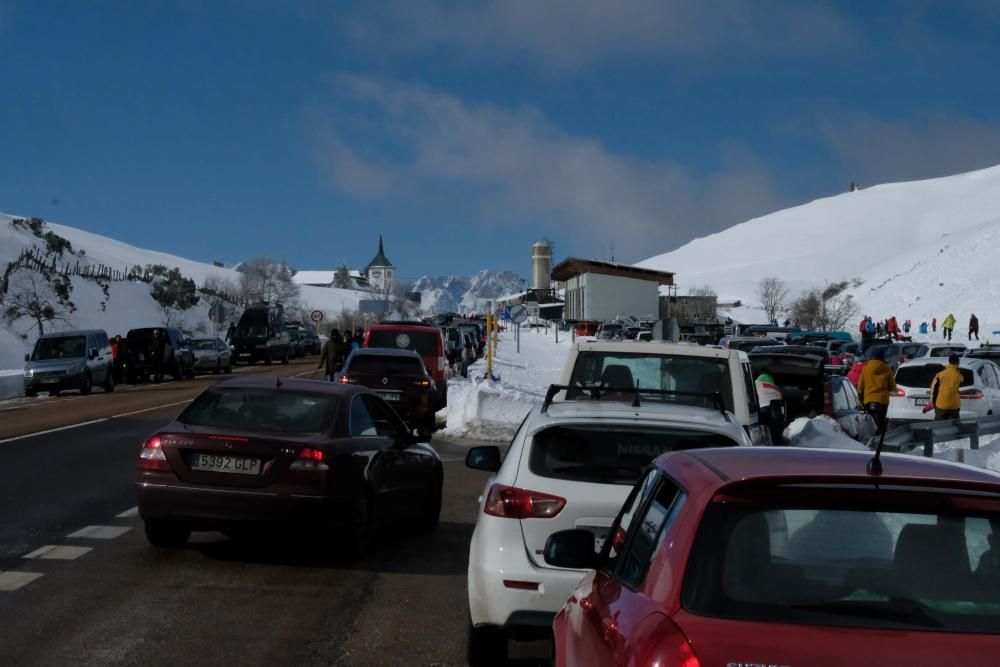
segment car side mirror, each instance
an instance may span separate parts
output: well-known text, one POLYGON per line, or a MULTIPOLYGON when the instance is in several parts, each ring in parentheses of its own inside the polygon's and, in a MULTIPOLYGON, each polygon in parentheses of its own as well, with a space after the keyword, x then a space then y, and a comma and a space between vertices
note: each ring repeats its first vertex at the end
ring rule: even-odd
POLYGON ((24 361, 26 362, 30 361, 30 354, 26 353, 24 356, 24 361))
POLYGON ((97 348, 91 348, 89 352, 89 357, 91 360, 96 359, 98 355, 98 351, 97 348))
POLYGON ((500 469, 502 461, 499 447, 495 446, 481 446, 470 449, 467 454, 465 463, 468 468, 492 472, 496 472, 500 469))
POLYGON ((582 529, 571 529, 556 532, 549 536, 546 542, 544 550, 544 559, 547 564, 557 567, 573 569, 594 569, 598 566, 599 556, 595 550, 595 538, 592 532, 582 529))

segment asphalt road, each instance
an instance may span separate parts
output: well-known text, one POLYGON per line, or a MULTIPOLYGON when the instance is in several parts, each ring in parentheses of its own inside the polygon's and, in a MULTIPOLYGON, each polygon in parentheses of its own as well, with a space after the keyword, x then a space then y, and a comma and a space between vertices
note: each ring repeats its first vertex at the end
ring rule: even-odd
MULTIPOLYGON (((467 618, 466 579, 468 548, 485 474, 466 469, 461 461, 470 443, 434 439, 433 443, 445 461, 444 500, 440 527, 434 535, 385 534, 366 557, 350 565, 326 561, 307 545, 264 537, 256 541, 232 541, 218 533, 196 533, 186 549, 162 550, 149 546, 134 512, 133 480, 141 441, 184 407, 172 405, 77 427, 12 440, 0 438, 0 665, 464 665, 467 618)), ((522 665, 538 665, 550 648, 544 643, 516 647, 522 665)), ((106 409, 97 393, 80 401, 96 399, 91 416, 106 409)))

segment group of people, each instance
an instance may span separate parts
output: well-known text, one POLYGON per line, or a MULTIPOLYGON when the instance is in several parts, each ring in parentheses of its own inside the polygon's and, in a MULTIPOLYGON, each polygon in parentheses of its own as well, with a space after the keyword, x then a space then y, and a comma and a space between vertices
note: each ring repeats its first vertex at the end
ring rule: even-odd
POLYGON ((323 368, 325 377, 332 381, 337 373, 341 371, 347 358, 352 351, 363 347, 363 334, 361 330, 347 331, 343 336, 339 330, 335 328, 331 330, 329 338, 323 344, 317 369, 323 368))
POLYGON ((147 346, 138 350, 132 350, 127 338, 117 334, 109 339, 113 362, 112 367, 115 384, 122 384, 126 382, 129 376, 129 367, 131 363, 131 354, 136 353, 144 354, 149 360, 149 366, 150 372, 156 382, 162 382, 164 374, 164 358, 166 354, 166 339, 161 329, 154 329, 147 346))
MULTIPOLYGON (((860 321, 859 330, 863 339, 889 337, 895 340, 904 340, 908 338, 913 323, 907 318, 900 327, 894 315, 883 321, 875 321, 867 315, 860 321)), ((950 312, 941 322, 942 333, 944 340, 952 340, 957 318, 950 312)), ((970 317, 968 328, 968 340, 979 340, 979 322, 977 317, 973 312, 970 317)), ((936 333, 938 322, 936 318, 932 318, 929 331, 927 322, 921 322, 918 328, 920 334, 936 333)))

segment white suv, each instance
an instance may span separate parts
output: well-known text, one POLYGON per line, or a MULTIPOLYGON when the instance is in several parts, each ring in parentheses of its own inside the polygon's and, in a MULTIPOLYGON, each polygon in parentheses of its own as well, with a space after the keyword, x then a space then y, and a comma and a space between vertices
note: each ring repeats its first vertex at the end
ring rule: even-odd
MULTIPOLYGON (((948 358, 931 358, 923 357, 901 364, 895 375, 897 389, 891 394, 887 417, 890 422, 899 423, 933 420, 935 416, 934 411, 924 412, 924 407, 931 402, 930 386, 935 376, 948 366, 948 358)), ((961 403, 960 418, 974 418, 1000 413, 1000 367, 990 360, 964 356, 960 361, 959 370, 963 377, 960 392, 961 403)))
POLYGON ((755 445, 771 443, 769 424, 762 423, 752 367, 746 353, 740 350, 680 343, 652 343, 628 341, 614 342, 579 342, 570 349, 559 384, 574 388, 558 397, 573 399, 587 392, 581 388, 589 386, 621 386, 705 395, 718 394, 727 410, 733 413, 755 445))
POLYGON ((530 640, 551 636, 551 621, 586 571, 556 568, 545 563, 542 554, 547 539, 553 532, 577 527, 593 531, 598 551, 631 488, 648 464, 661 453, 677 450, 725 446, 751 446, 749 438, 732 413, 719 409, 627 397, 550 403, 555 392, 553 386, 543 406, 534 408, 521 424, 502 463, 499 447, 476 447, 469 451, 466 461, 468 467, 495 472, 486 483, 470 548, 468 586, 471 623, 469 631, 469 664, 491 664, 506 657, 508 639, 530 640))

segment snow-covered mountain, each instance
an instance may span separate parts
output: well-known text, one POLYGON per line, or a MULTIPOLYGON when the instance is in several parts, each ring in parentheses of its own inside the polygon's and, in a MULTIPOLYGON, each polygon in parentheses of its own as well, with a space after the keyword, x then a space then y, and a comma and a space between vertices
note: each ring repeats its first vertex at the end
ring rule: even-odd
POLYGON ((1000 307, 996 300, 1000 282, 995 260, 1000 249, 1000 166, 931 180, 880 185, 819 200, 757 218, 712 235, 695 240, 678 249, 640 262, 638 266, 675 272, 681 295, 694 286, 710 285, 724 301, 739 299, 749 306, 733 314, 743 321, 762 321, 755 289, 760 278, 772 276, 785 280, 793 293, 829 282, 858 279, 858 286, 851 291, 861 310, 879 319, 892 315, 918 323, 954 313, 962 329, 973 311, 991 330, 1000 325, 1000 307))
POLYGON ((511 271, 496 272, 484 270, 471 277, 450 275, 437 277, 425 276, 415 281, 413 289, 421 293, 421 309, 428 314, 455 312, 460 313, 481 312, 487 307, 487 301, 495 302, 499 297, 524 291, 527 287, 527 281, 511 271))

